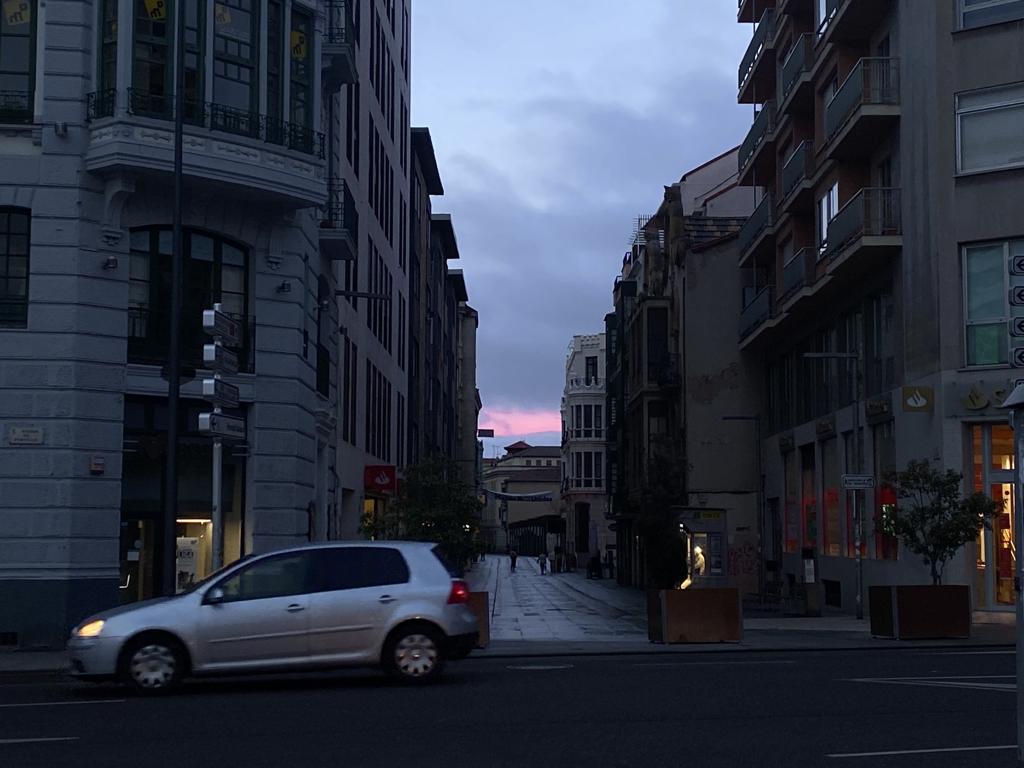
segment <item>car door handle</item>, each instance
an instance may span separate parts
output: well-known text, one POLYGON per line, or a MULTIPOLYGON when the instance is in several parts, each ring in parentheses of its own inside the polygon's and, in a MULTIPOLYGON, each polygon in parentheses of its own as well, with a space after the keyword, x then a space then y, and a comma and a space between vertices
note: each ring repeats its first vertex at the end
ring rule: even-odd
POLYGON ((300 604, 290 604, 286 610, 290 613, 294 613, 299 612, 305 609, 305 606, 300 604))
POLYGON ((395 602, 397 598, 393 597, 389 595, 384 595, 379 598, 379 602, 383 604, 387 604, 395 602))

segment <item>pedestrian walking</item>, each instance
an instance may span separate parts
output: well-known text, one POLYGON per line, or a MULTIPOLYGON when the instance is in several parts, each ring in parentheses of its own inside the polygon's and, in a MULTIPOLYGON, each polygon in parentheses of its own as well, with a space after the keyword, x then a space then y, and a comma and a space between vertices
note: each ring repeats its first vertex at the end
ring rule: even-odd
POLYGON ((546 553, 542 553, 538 558, 538 562, 542 576, 543 575, 547 574, 548 558, 546 553))
POLYGON ((518 557, 518 553, 514 550, 511 550, 509 554, 510 558, 510 570, 512 573, 516 572, 516 566, 518 557))

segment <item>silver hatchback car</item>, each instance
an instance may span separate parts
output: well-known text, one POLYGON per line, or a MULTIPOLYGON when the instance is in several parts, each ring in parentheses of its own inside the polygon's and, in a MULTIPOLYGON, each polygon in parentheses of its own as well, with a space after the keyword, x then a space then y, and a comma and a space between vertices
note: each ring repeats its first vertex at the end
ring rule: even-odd
POLYGON ((187 676, 378 665, 398 677, 412 681, 427 681, 440 673, 446 660, 465 658, 477 644, 478 619, 468 606, 470 592, 466 583, 453 577, 435 544, 412 542, 360 542, 309 545, 246 558, 208 577, 184 594, 120 607, 89 617, 74 629, 68 645, 71 675, 84 679, 118 679, 143 692, 155 693, 171 689, 187 676))

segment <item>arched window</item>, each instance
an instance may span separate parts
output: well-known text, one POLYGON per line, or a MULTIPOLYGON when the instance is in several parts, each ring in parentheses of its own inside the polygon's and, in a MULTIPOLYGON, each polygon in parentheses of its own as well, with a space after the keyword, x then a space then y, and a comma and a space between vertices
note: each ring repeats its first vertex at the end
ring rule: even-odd
POLYGON ((25 327, 27 323, 31 210, 16 208, 0 208, 0 327, 25 327))
MULTIPOLYGON (((207 342, 202 329, 202 311, 219 302, 224 312, 241 324, 243 341, 235 351, 239 356, 240 369, 249 372, 253 369, 253 323, 250 317, 249 262, 247 249, 233 241, 202 231, 186 230, 182 313, 181 318, 183 363, 192 366, 201 364, 203 344, 207 342)), ((138 228, 131 232, 131 247, 129 306, 129 362, 160 364, 166 361, 169 340, 170 314, 172 231, 165 227, 138 228)))

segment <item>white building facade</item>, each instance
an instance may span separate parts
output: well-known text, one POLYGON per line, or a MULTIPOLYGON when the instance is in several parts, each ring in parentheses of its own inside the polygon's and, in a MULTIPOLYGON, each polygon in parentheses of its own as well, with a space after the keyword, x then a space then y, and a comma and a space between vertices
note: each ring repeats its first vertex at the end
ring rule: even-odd
POLYGON ((562 423, 562 512, 566 522, 566 555, 574 556, 581 567, 590 555, 599 554, 603 559, 609 549, 615 549, 615 537, 609 527, 609 505, 607 467, 607 419, 606 338, 604 333, 574 336, 568 351, 565 373, 565 384, 561 403, 562 423))

